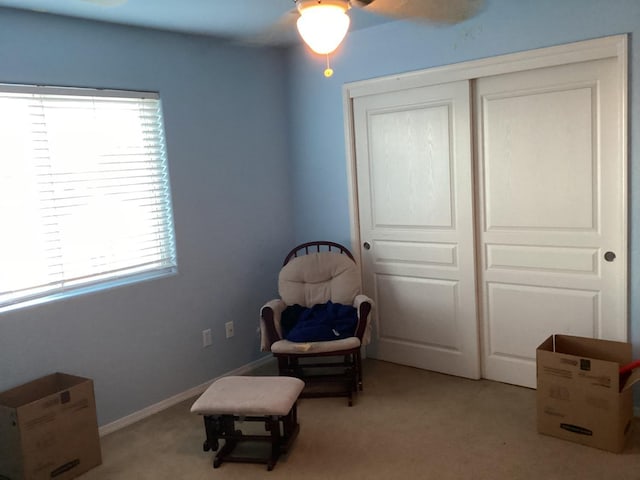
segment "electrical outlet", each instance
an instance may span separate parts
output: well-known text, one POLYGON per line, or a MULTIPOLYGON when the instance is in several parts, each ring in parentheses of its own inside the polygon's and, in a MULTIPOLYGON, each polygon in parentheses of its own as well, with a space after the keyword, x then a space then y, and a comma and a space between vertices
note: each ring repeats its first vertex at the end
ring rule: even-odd
POLYGON ((234 335, 234 325, 233 321, 230 321, 225 323, 226 337, 227 339, 233 337, 234 335))
POLYGON ((203 347, 207 347, 212 345, 212 342, 211 329, 207 329, 202 331, 202 345, 203 347))

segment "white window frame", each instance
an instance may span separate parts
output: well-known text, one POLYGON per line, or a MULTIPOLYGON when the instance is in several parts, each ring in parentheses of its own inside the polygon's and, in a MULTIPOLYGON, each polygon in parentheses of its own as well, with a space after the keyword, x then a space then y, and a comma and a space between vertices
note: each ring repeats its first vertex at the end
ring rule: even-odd
POLYGON ((158 93, 84 88, 0 84, 0 102, 22 103, 11 119, 0 110, 0 190, 0 228, 0 290, 0 313, 45 302, 178 273, 171 194, 161 101, 158 93), (73 115, 74 120, 65 120, 64 115, 73 115))

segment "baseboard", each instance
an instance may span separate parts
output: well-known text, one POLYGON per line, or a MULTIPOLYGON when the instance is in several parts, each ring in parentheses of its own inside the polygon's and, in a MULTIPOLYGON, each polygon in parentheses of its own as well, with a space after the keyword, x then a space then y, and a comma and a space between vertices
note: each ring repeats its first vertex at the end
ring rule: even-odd
POLYGON ((101 437, 114 432, 148 417, 162 411, 179 403, 202 393, 210 386, 212 382, 222 377, 232 375, 244 375, 275 360, 273 356, 270 355, 249 363, 232 371, 228 372, 202 384, 194 387, 157 403, 107 424, 99 427, 99 434, 101 437))

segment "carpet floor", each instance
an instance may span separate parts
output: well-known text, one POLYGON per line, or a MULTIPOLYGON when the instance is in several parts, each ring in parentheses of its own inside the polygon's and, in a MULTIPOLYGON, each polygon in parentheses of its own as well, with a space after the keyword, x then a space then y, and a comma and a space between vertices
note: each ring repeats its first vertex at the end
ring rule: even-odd
MULTIPOLYGON (((464 480, 573 479, 588 480, 593 479, 640 480, 640 426, 635 418, 634 431, 623 453, 614 454, 536 433, 535 390, 485 380, 473 381, 379 361, 366 359, 364 363, 364 390, 349 409, 345 398, 300 399, 299 408, 300 433, 287 455, 281 457, 273 472, 267 472, 265 465, 228 463, 214 470, 212 466, 213 452, 203 452, 204 429, 201 417, 188 413, 195 397, 102 438, 103 464, 82 476, 82 480, 272 479, 276 480, 405 479, 464 480)), ((274 374, 268 366, 256 374, 274 374)))

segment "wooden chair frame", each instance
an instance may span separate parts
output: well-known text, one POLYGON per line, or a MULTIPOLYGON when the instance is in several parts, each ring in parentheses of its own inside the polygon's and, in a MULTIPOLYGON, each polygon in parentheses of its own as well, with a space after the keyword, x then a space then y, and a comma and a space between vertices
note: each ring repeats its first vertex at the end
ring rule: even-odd
MULTIPOLYGON (((354 395, 363 390, 363 383, 361 353, 361 347, 317 353, 273 353, 278 361, 279 375, 294 376, 304 380, 307 386, 300 397, 327 397, 342 396, 347 397, 349 406, 353 405, 354 395), (328 357, 336 357, 341 360, 331 362, 323 361, 328 357), (317 385, 329 386, 330 383, 332 387, 318 390, 317 385)), ((301 244, 292 249, 285 258, 283 266, 287 264, 290 260, 304 254, 327 251, 331 252, 335 251, 346 255, 355 263, 354 257, 346 247, 337 243, 328 241, 315 241, 301 244)), ((273 310, 266 305, 262 310, 262 315, 268 338, 269 347, 275 342, 282 339, 275 328, 273 310)), ((355 334, 362 343, 372 306, 370 302, 365 301, 359 305, 358 318, 358 323, 355 334)))

